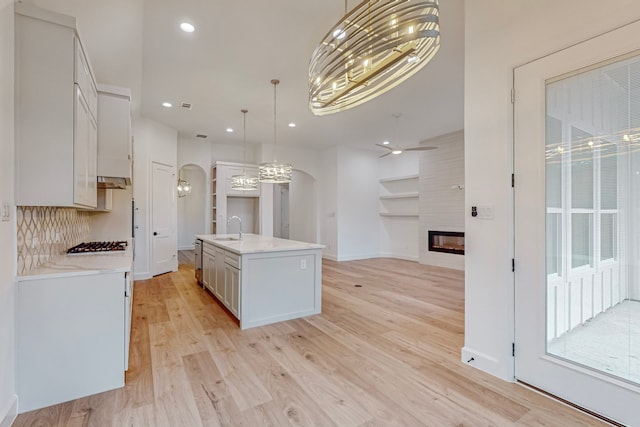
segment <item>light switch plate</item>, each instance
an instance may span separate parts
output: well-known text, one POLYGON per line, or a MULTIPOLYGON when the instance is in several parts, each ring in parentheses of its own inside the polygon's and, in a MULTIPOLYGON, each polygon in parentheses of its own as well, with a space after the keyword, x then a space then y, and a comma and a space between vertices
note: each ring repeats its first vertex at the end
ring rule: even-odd
POLYGON ((2 204, 1 213, 1 221, 9 221, 10 219, 10 207, 8 204, 4 203, 2 204))
POLYGON ((477 209, 477 219, 493 220, 494 218, 494 208, 495 207, 486 205, 484 206, 478 206, 477 209))

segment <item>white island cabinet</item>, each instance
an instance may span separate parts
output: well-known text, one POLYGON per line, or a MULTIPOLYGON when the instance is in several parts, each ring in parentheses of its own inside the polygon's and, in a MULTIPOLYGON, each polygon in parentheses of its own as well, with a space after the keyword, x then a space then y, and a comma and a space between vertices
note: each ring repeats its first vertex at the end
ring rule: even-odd
POLYGON ((322 245, 250 234, 243 234, 241 240, 235 235, 199 235, 195 238, 203 241, 203 283, 229 311, 239 320, 241 329, 245 329, 321 313, 322 273, 322 245))

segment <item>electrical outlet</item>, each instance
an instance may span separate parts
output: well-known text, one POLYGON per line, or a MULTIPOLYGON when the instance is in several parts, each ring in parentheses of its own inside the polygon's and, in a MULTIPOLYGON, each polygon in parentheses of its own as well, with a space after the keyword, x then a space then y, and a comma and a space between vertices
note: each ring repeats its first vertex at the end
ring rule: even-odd
POLYGON ((303 270, 307 268, 307 263, 306 259, 301 259, 300 262, 300 269, 302 269, 303 270))

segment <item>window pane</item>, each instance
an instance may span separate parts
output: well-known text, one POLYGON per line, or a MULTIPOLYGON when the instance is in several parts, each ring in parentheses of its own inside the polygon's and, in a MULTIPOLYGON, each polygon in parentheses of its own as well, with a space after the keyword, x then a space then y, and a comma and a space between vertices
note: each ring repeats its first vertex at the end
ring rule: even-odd
POLYGON ((617 164, 618 160, 617 155, 617 145, 615 144, 604 142, 600 149, 601 161, 601 209, 617 209, 617 189, 618 185, 617 180, 617 164))
MULTIPOLYGON (((562 165, 559 155, 558 158, 552 161, 548 161, 546 165, 546 195, 547 207, 561 208, 562 183, 561 178, 562 165)), ((554 117, 547 115, 546 120, 546 140, 547 152, 552 153, 558 153, 557 148, 561 147, 562 135, 562 122, 554 117)))
POLYGON ((572 238, 572 262, 571 266, 574 268, 591 264, 591 222, 592 214, 588 213, 574 213, 572 216, 571 230, 572 238))
POLYGON ((561 264, 561 214, 557 213, 547 213, 546 234, 547 232, 546 241, 546 254, 547 274, 560 274, 561 264))
POLYGON ((602 260, 615 259, 616 235, 616 214, 601 214, 601 249, 600 247, 601 254, 600 259, 602 260))
POLYGON ((582 131, 578 128, 572 127, 571 158, 571 191, 572 207, 576 208, 593 209, 593 144, 592 135, 582 131))

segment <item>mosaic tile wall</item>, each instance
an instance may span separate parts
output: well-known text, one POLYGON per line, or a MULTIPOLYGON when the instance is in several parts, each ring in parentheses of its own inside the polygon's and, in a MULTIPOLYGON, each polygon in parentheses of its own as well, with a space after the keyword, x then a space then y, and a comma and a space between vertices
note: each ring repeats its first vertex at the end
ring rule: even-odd
POLYGON ((65 253, 68 248, 89 239, 90 234, 89 213, 70 208, 17 206, 17 275, 23 275, 45 263, 55 256, 65 253))

